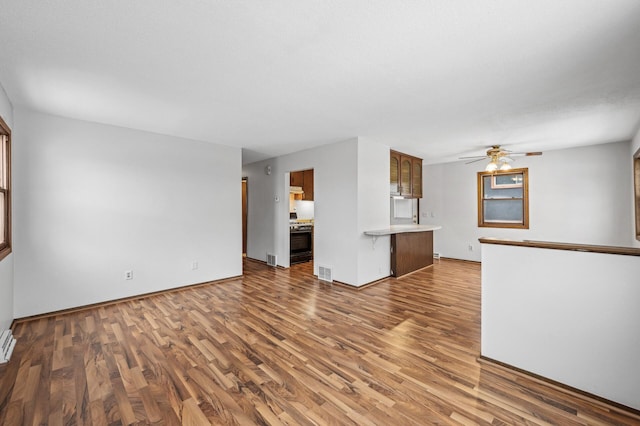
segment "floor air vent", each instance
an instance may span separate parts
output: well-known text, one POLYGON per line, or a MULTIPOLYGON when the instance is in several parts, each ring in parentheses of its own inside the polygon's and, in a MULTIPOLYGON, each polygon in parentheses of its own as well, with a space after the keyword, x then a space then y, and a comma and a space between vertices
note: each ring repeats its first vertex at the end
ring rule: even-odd
POLYGON ((318 266, 318 279, 325 281, 331 282, 333 281, 331 268, 322 266, 318 266))
POLYGON ((270 266, 276 267, 277 265, 277 255, 267 253, 267 265, 270 266))
POLYGON ((8 362, 11 356, 17 340, 13 338, 11 330, 4 330, 0 335, 0 342, 1 346, 0 355, 0 364, 8 362))

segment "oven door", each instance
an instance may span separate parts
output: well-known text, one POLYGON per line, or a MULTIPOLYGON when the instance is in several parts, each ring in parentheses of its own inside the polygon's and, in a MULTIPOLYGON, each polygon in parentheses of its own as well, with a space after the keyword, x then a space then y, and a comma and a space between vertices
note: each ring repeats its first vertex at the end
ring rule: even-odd
POLYGON ((312 259, 312 230, 292 230, 290 233, 290 264, 304 262, 312 259))

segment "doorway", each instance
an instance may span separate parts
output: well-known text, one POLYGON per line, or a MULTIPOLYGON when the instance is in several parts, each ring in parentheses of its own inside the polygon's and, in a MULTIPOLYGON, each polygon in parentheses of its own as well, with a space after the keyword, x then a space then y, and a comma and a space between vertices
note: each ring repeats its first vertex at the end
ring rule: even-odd
POLYGON ((314 169, 307 169, 299 171, 290 171, 289 176, 289 256, 290 265, 313 261, 314 233, 314 169))
POLYGON ((242 181, 242 253, 243 257, 246 257, 247 251, 247 223, 248 207, 247 184, 247 178, 243 178, 242 181))

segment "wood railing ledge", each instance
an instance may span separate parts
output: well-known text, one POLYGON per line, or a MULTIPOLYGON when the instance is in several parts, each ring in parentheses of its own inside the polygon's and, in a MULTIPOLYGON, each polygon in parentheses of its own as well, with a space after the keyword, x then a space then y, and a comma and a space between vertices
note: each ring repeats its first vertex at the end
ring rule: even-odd
POLYGON ((635 256, 640 256, 640 248, 613 246, 583 244, 532 240, 516 240, 487 237, 481 237, 478 241, 483 244, 489 244, 504 245, 524 247, 548 249, 585 252, 635 256))

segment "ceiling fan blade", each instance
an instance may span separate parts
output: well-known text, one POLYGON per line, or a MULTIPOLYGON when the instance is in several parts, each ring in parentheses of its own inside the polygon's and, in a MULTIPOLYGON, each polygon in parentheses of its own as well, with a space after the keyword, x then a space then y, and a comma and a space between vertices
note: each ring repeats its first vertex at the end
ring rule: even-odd
POLYGON ((483 156, 471 156, 459 157, 458 159, 462 160, 463 159, 478 159, 489 158, 485 155, 481 155, 483 156))
MULTIPOLYGON (((482 158, 477 158, 471 161, 465 162, 465 164, 470 164, 475 163, 480 161, 485 160, 488 158, 486 157, 480 157, 482 158)), ((473 157, 466 157, 469 158, 475 158, 473 157)))
POLYGON ((510 153, 507 155, 512 156, 537 156, 542 155, 542 152, 518 152, 516 153, 510 153))

